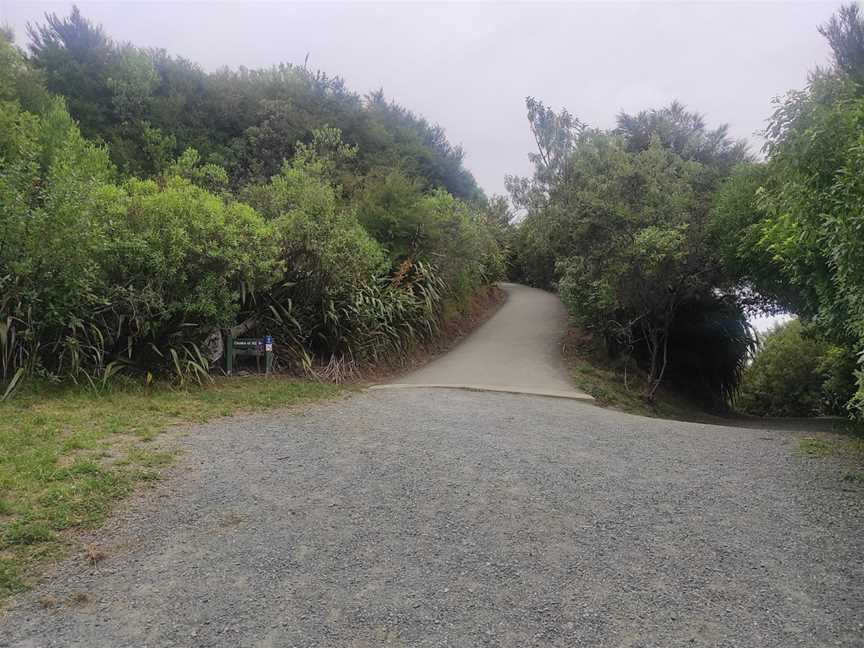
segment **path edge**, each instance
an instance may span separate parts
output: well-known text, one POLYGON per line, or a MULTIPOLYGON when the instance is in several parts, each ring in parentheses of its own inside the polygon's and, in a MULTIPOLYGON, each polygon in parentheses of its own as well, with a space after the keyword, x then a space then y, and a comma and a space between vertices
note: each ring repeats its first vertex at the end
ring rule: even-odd
POLYGON ((572 391, 535 389, 489 385, 466 384, 408 383, 387 383, 369 386, 366 390, 395 390, 418 389, 450 389, 479 392, 492 392, 545 397, 591 402, 595 401, 594 397, 582 392, 572 391))

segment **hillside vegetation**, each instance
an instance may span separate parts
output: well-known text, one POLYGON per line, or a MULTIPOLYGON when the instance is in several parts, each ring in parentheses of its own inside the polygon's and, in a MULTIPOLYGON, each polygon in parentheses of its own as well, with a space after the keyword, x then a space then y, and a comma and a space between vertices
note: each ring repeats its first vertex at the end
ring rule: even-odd
POLYGON ((361 99, 338 80, 297 66, 204 73, 195 64, 160 51, 116 43, 75 9, 68 18, 47 15, 44 24, 30 27, 29 55, 17 49, 9 34, 0 37, 0 377, 8 395, 27 376, 37 374, 99 386, 121 372, 148 380, 168 374, 178 381, 205 379, 220 356, 224 333, 275 336, 279 368, 303 372, 322 364, 341 377, 365 364, 397 356, 435 334, 445 307, 458 309, 477 289, 503 275, 502 222, 462 164, 462 149, 449 143, 441 130, 376 93, 361 99))
POLYGON ((812 379, 826 384, 818 409, 861 418, 864 411, 864 197, 862 151, 864 104, 864 22, 856 5, 848 5, 820 29, 835 55, 830 65, 813 71, 806 87, 777 100, 766 129, 764 157, 680 103, 617 116, 615 127, 601 130, 528 97, 528 120, 537 145, 530 178, 508 178, 509 198, 484 196, 443 130, 375 92, 361 97, 336 78, 295 65, 210 72, 168 52, 117 42, 77 11, 29 27, 27 53, 0 38, 0 202, 0 381, 9 393, 30 374, 99 386, 120 372, 140 379, 204 380, 217 365, 226 333, 276 336, 279 368, 340 378, 386 359, 399 358, 437 332, 443 314, 465 305, 480 287, 504 276, 559 292, 582 336, 620 372, 641 376, 636 396, 651 405, 657 394, 674 392, 705 408, 721 412, 735 405, 742 379, 749 380, 736 404, 751 411, 793 411, 777 403, 765 409, 767 382, 754 381, 779 341, 759 343, 747 320, 755 311, 795 313, 802 328, 795 349, 826 349, 817 372, 768 371, 777 394, 805 394, 812 379), (745 369, 763 346, 767 355, 745 375, 745 369))
POLYGON ((496 296, 485 287, 503 275, 509 211, 499 198, 488 201, 462 163, 461 149, 448 143, 443 131, 376 93, 361 99, 337 79, 289 64, 266 70, 222 70, 213 74, 168 53, 115 42, 76 9, 66 18, 49 15, 29 32, 29 52, 16 48, 11 34, 0 33, 0 397, 4 417, 0 429, 0 599, 29 585, 45 563, 77 545, 76 532, 99 525, 119 498, 156 479, 175 454, 152 440, 171 426, 247 410, 289 406, 339 394, 333 383, 408 361, 415 350, 434 350, 462 319, 496 296), (314 379, 219 378, 226 335, 274 336, 278 371, 314 379))

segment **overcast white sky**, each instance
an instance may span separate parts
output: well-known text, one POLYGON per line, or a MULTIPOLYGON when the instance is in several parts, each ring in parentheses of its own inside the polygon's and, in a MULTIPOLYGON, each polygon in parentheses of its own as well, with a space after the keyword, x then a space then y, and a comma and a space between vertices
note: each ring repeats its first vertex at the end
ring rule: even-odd
MULTIPOLYGON (((764 126, 772 97, 805 84, 807 71, 828 58, 827 47, 815 29, 839 6, 839 2, 819 3, 437 3, 135 2, 83 0, 77 3, 87 17, 103 24, 111 37, 144 46, 158 46, 186 57, 211 70, 224 65, 258 67, 285 61, 301 63, 308 52, 311 66, 343 77, 354 90, 364 93, 382 86, 388 96, 444 127, 452 141, 464 144, 466 163, 488 194, 504 192, 504 175, 530 173, 526 154, 532 147, 524 110, 524 96, 533 95, 557 108, 564 106, 591 125, 611 126, 617 111, 656 107, 677 99, 707 115, 710 123, 730 122, 734 135, 748 138, 764 126)), ((45 11, 68 13, 72 3, 0 0, 0 21, 11 24, 23 45, 27 21, 39 21, 45 11)))

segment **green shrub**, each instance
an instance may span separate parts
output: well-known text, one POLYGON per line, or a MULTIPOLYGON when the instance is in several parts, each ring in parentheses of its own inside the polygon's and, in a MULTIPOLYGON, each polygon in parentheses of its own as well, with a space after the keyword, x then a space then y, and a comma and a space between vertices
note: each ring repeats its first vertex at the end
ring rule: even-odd
POLYGON ((0 251, 0 354, 4 379, 9 380, 21 370, 46 372, 51 375, 95 378, 124 366, 180 368, 172 350, 188 354, 191 344, 215 326, 232 325, 239 310, 241 288, 267 287, 274 277, 277 249, 269 227, 252 208, 217 197, 178 177, 163 178, 162 183, 132 179, 118 186, 105 150, 84 140, 60 101, 54 101, 43 115, 33 115, 8 102, 0 104, 0 230, 3 234, 0 251))
POLYGON ((395 170, 380 178, 373 176, 367 179, 367 185, 356 200, 359 221, 387 249, 392 263, 397 265, 405 260, 433 265, 445 283, 447 298, 458 304, 464 302, 479 286, 501 278, 505 275, 504 256, 494 228, 482 210, 456 198, 441 189, 423 193, 419 184, 395 170))
POLYGON ((301 152, 267 184, 248 188, 245 195, 271 223, 280 245, 279 256, 283 275, 270 291, 260 296, 249 316, 259 329, 274 332, 280 340, 290 340, 302 349, 302 354, 289 354, 288 361, 305 360, 317 356, 329 362, 335 379, 346 363, 354 367, 404 353, 415 343, 432 335, 437 329, 447 288, 435 268, 422 262, 404 259, 390 270, 394 260, 357 220, 354 206, 345 201, 329 172, 331 160, 301 147, 301 152))
POLYGON ((793 320, 774 329, 764 337, 752 362, 745 370, 736 405, 742 412, 762 416, 807 416, 843 413, 846 404, 854 393, 854 358, 849 358, 846 352, 818 337, 798 320, 793 320))
POLYGON ((153 181, 128 180, 112 199, 111 209, 117 213, 117 225, 105 252, 104 265, 110 283, 139 291, 151 291, 158 296, 159 310, 152 314, 168 326, 224 327, 233 324, 239 309, 239 294, 241 285, 250 290, 268 288, 276 270, 277 245, 273 230, 251 207, 241 203, 225 201, 175 176, 161 186, 153 181))
MULTIPOLYGON (((120 371, 206 376, 211 364, 199 346, 220 330, 238 334, 268 333, 277 338, 281 359, 308 368, 314 356, 360 363, 402 353, 437 329, 445 299, 462 300, 481 284, 500 275, 502 264, 498 243, 475 209, 440 190, 414 198, 416 254, 395 262, 357 219, 356 210, 335 180, 357 150, 342 143, 338 129, 318 129, 309 144, 297 143, 295 155, 269 183, 247 187, 243 195, 252 206, 231 197, 224 168, 203 163, 195 150, 189 149, 175 161, 161 158, 154 179, 119 179, 105 149, 84 140, 61 100, 51 100, 40 114, 28 113, 15 101, 0 101, 0 369, 1 398, 27 374, 40 373, 53 379, 70 378, 98 386, 120 371)), ((128 108, 133 110, 136 98, 130 94, 128 108)))

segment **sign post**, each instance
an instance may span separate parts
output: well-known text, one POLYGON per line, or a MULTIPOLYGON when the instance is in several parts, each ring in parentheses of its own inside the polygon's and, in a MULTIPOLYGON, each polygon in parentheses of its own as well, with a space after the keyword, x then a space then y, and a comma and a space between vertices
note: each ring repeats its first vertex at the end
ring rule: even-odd
POLYGON ((267 335, 262 338, 236 338, 230 335, 227 338, 226 361, 226 366, 227 374, 232 376, 235 366, 237 357, 255 357, 258 361, 261 357, 265 357, 265 374, 269 375, 272 371, 274 359, 273 350, 273 336, 267 335))

